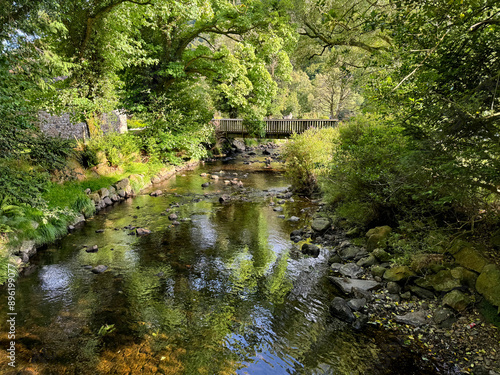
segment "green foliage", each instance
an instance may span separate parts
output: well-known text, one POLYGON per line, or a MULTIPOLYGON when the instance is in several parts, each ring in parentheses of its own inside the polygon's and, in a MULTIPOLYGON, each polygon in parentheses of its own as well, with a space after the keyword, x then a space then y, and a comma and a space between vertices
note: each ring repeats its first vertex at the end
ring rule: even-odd
POLYGON ((140 159, 140 140, 137 136, 128 133, 122 134, 112 132, 103 136, 93 138, 88 142, 87 147, 90 152, 86 153, 91 157, 87 162, 96 162, 92 155, 96 155, 99 151, 104 152, 107 160, 111 166, 120 166, 140 159))
POLYGON ((309 194, 313 192, 317 189, 317 178, 327 171, 329 161, 331 160, 334 144, 338 136, 338 128, 332 128, 319 129, 312 128, 299 135, 293 135, 290 142, 285 144, 283 148, 282 155, 286 162, 287 168, 287 175, 291 178, 294 189, 309 194))
POLYGON ((42 193, 48 186, 47 180, 49 175, 41 173, 37 173, 31 169, 28 165, 21 162, 15 162, 9 161, 9 163, 0 160, 0 203, 5 204, 10 204, 23 203, 37 206, 41 204, 40 197, 42 193))

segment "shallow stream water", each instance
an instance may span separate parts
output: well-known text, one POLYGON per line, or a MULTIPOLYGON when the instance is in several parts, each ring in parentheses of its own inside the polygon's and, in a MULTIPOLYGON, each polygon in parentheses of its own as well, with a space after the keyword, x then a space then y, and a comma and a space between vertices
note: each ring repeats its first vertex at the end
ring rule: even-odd
MULTIPOLYGON (((275 196, 287 190, 288 184, 277 164, 266 170, 261 156, 256 164, 244 165, 242 159, 209 163, 179 174, 155 189, 164 189, 165 195, 158 197, 141 195, 101 212, 83 226, 56 243, 42 250, 31 262, 35 266, 30 274, 18 278, 16 297, 16 368, 12 370, 2 356, 0 363, 5 374, 293 374, 428 374, 439 373, 418 352, 414 352, 389 333, 370 327, 360 333, 330 317, 328 306, 336 292, 328 282, 328 248, 322 249, 319 258, 306 257, 297 252, 289 236, 291 231, 308 225, 318 206, 307 199, 294 196, 294 201, 283 204, 283 212, 275 212, 269 203, 280 201, 275 196), (204 189, 200 185, 210 179, 199 175, 203 172, 221 172, 220 179, 204 189), (224 185, 223 179, 237 177, 243 181, 244 189, 224 185), (131 226, 149 228, 153 233, 140 237, 134 235, 131 226), (109 267, 103 274, 93 274, 90 267, 104 264, 109 267), (233 196, 229 203, 220 204, 218 198, 223 193, 233 196), (173 225, 167 216, 172 213, 177 213, 180 225, 173 225), (85 252, 94 245, 100 249, 95 253, 85 252), (293 215, 299 218, 298 222, 287 221, 293 215)), ((0 344, 6 348, 8 343, 4 324, 0 344)), ((6 302, 0 306, 1 316, 6 316, 6 302)))

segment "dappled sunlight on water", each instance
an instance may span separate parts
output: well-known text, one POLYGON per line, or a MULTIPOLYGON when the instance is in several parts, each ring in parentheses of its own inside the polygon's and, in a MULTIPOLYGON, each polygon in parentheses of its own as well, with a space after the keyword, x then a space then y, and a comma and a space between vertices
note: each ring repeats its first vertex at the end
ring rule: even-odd
MULTIPOLYGON (((333 297, 332 289, 326 280, 328 249, 322 249, 318 258, 292 256, 293 247, 288 234, 293 230, 305 226, 315 208, 309 201, 298 198, 284 204, 284 212, 274 212, 268 202, 277 200, 268 196, 266 190, 276 193, 286 190, 286 181, 279 173, 253 172, 251 167, 220 163, 184 173, 160 186, 168 193, 161 197, 139 196, 98 215, 81 228, 35 257, 36 271, 18 280, 18 358, 18 370, 24 368, 43 374, 363 374, 385 374, 384 356, 376 338, 355 332, 329 317, 328 304, 333 297), (200 185, 209 179, 198 175, 210 168, 215 172, 225 168, 227 176, 237 173, 245 183, 246 193, 219 180, 203 190, 200 185), (153 233, 143 237, 135 236, 131 227, 148 227, 153 233), (228 204, 220 204, 217 199, 221 193, 232 194, 233 200, 228 204), (108 266, 108 271, 94 275, 89 269, 100 264, 108 266), (299 222, 290 222, 277 215, 298 216, 299 222), (172 225, 169 213, 177 213, 179 225, 172 225), (100 249, 95 253, 85 252, 94 245, 100 249)), ((0 336, 1 344, 6 343, 6 336, 0 336)))

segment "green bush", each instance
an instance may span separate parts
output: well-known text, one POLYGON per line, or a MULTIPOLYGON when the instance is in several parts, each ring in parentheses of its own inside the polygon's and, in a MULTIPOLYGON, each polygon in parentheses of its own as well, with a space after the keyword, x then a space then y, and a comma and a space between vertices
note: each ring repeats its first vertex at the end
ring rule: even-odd
POLYGON ((295 190, 305 193, 310 194, 317 190, 317 186, 318 177, 326 173, 332 157, 333 150, 338 138, 338 128, 332 128, 318 129, 312 128, 299 135, 293 135, 290 142, 285 144, 282 151, 282 155, 285 160, 287 169, 287 174, 290 179, 295 190))
MULTIPOLYGON (((140 158, 140 151, 141 147, 140 139, 136 136, 127 133, 123 134, 115 133, 109 133, 109 134, 91 139, 88 143, 88 148, 87 155, 93 154, 97 155, 97 152, 101 151, 105 153, 106 158, 111 166, 120 166, 131 162, 136 161, 140 158)), ((95 162, 95 158, 88 161, 95 162)))

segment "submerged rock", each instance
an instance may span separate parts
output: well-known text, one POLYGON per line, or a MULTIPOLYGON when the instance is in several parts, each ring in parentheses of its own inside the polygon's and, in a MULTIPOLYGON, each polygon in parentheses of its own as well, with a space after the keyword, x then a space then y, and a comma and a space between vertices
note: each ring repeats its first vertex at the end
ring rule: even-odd
POLYGON ((94 245, 90 248, 86 248, 85 251, 88 253, 96 253, 98 250, 98 245, 94 245))
POLYGON ((150 196, 155 197, 157 197, 163 194, 163 191, 161 190, 157 190, 155 191, 150 193, 150 196))

